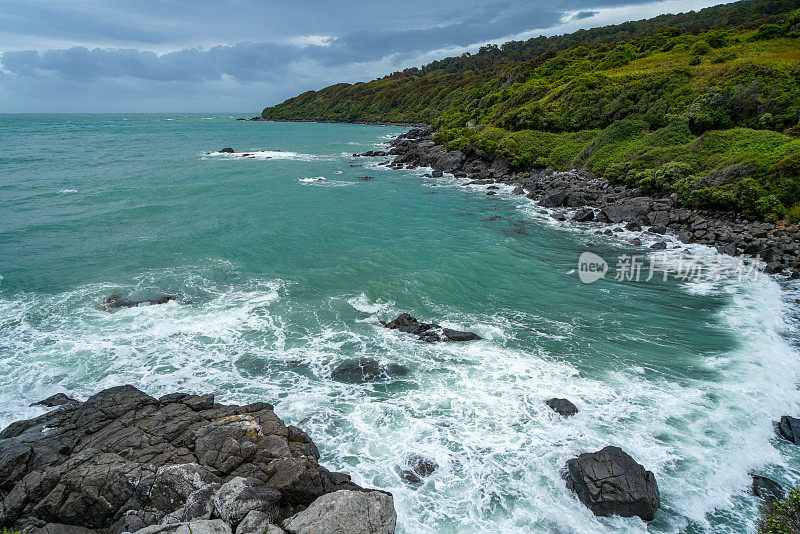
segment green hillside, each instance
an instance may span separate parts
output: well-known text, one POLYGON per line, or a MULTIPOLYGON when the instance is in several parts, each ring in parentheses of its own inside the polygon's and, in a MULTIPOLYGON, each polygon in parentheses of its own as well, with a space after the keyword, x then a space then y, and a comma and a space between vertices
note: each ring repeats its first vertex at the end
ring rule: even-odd
POLYGON ((586 168, 615 182, 639 187, 653 194, 677 192, 686 204, 719 209, 730 209, 771 220, 800 217, 800 0, 738 2, 680 15, 667 15, 648 20, 484 48, 476 54, 447 59, 365 83, 339 84, 317 91, 311 91, 264 110, 262 116, 269 119, 414 122, 429 122, 437 129, 436 140, 453 150, 506 157, 515 167, 586 168))

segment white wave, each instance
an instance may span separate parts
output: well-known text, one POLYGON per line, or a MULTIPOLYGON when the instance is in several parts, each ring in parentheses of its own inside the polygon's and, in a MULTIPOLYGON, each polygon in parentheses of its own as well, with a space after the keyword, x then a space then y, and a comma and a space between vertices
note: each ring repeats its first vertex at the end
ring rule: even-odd
POLYGON ((63 189, 58 192, 63 194, 76 193, 77 191, 77 189, 63 189))
POLYGON ((255 150, 249 151, 229 153, 213 152, 203 154, 203 159, 210 157, 217 157, 229 159, 245 159, 268 160, 283 160, 306 161, 314 161, 335 160, 336 156, 309 154, 289 151, 271 150, 255 150))
POLYGON ((310 183, 322 181, 325 181, 326 179, 325 177, 319 176, 320 177, 315 177, 299 178, 298 181, 301 182, 306 183, 310 183))

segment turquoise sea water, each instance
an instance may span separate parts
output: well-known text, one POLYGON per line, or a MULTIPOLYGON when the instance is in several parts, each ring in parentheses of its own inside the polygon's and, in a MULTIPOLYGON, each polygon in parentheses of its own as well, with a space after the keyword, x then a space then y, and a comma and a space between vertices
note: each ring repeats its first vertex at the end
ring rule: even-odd
MULTIPOLYGON (((461 187, 454 178, 428 179, 418 170, 389 171, 349 154, 374 149, 403 127, 235 122, 229 115, 0 115, 0 426, 42 412, 27 405, 59 390, 82 398, 106 387, 130 382, 153 396, 176 390, 216 393, 221 402, 271 401, 282 418, 305 429, 319 446, 324 466, 352 474, 358 484, 392 491, 399 515, 398 532, 538 532, 583 533, 642 532, 649 528, 637 518, 596 518, 567 491, 558 472, 569 457, 611 444, 621 446, 657 476, 663 504, 649 532, 751 532, 758 508, 748 493, 750 469, 763 471, 783 482, 800 481, 800 452, 774 436, 772 419, 800 412, 793 290, 764 277, 743 282, 618 282, 612 279, 582 285, 575 272, 578 256, 587 249, 609 259, 632 251, 623 238, 595 237, 591 228, 553 222, 528 200, 505 192, 490 198, 481 187, 461 187), (474 343, 429 345, 376 324, 406 310, 422 320, 478 332, 485 339, 474 343), (362 385, 343 384, 330 379, 333 366, 358 356, 406 365, 411 373, 402 379, 362 385), (178 294, 184 302, 105 313, 94 306, 115 292, 140 298, 178 294), (397 467, 414 452, 433 458, 440 469, 420 487, 402 483, 397 467), (552 396, 569 397, 582 411, 563 420, 543 404, 552 396), (205 154, 230 145, 237 155, 205 154)), ((706 261, 715 255, 697 246, 691 252, 706 261)))

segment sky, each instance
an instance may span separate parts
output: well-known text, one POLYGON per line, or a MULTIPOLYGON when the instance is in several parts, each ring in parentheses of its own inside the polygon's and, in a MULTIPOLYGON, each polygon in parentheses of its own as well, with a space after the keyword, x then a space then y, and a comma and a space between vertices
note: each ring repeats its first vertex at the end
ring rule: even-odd
POLYGON ((230 0, 225 2, 218 0, 0 0, 0 113, 29 112, 235 112, 251 115, 304 91, 342 82, 367 81, 410 66, 419 66, 436 59, 475 51, 484 44, 566 33, 581 29, 652 17, 664 13, 679 13, 719 4, 720 0, 673 0, 657 2, 630 0, 406 0, 402 3, 355 0, 230 0))

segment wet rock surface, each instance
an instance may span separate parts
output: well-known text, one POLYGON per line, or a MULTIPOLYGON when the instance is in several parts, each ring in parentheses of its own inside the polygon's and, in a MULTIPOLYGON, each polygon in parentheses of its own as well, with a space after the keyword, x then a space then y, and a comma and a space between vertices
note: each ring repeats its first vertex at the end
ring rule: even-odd
POLYGON ((766 504, 771 504, 779 500, 783 499, 785 493, 783 487, 778 483, 762 475, 752 474, 752 491, 754 495, 764 500, 766 504))
POLYGON ((560 415, 565 417, 572 416, 578 413, 578 409, 572 402, 567 399, 561 398, 553 398, 546 401, 547 406, 560 415))
POLYGON ((789 416, 782 416, 778 424, 777 429, 780 436, 793 443, 800 445, 800 419, 789 416))
POLYGON ((401 377, 407 375, 408 371, 405 367, 398 364, 391 364, 384 366, 373 359, 365 358, 355 360, 351 360, 344 362, 336 367, 332 373, 332 378, 338 381, 348 383, 357 383, 368 382, 397 377, 401 377))
POLYGON ((127 299, 119 294, 115 294, 108 297, 101 302, 98 306, 99 309, 110 311, 119 308, 130 308, 134 307, 156 305, 165 304, 172 301, 177 301, 176 297, 167 295, 146 299, 127 299))
POLYGON ((442 341, 468 341, 479 340, 483 338, 472 332, 461 331, 445 328, 433 323, 422 323, 407 313, 403 313, 394 320, 387 322, 381 321, 382 326, 391 329, 396 329, 402 332, 417 335, 420 340, 432 343, 442 341))
POLYGON ((619 515, 625 517, 638 516, 647 521, 653 520, 660 505, 660 497, 658 487, 653 473, 646 470, 619 447, 608 446, 594 453, 585 453, 567 461, 563 475, 569 489, 575 492, 580 500, 595 514, 599 516, 619 515))
MULTIPOLYGON (((56 394, 44 403, 58 407, 34 419, 15 422, 0 432, 0 524, 26 533, 95 531, 112 533, 133 532, 166 532, 222 534, 235 531, 253 514, 243 531, 265 521, 276 523, 299 513, 322 496, 346 489, 371 502, 373 492, 353 484, 347 474, 331 472, 319 465, 317 447, 301 429, 283 424, 268 403, 259 402, 243 406, 215 404, 213 395, 168 394, 157 400, 129 385, 106 389, 82 402, 56 394)), ((372 509, 364 506, 348 515, 354 526, 373 519, 359 516, 357 512, 372 509)), ((387 515, 392 497, 378 491, 387 515)))
MULTIPOLYGON (((526 196, 547 208, 576 210, 569 218, 579 222, 591 222, 625 226, 631 231, 640 231, 643 226, 658 234, 672 234, 685 244, 698 243, 716 247, 723 254, 763 259, 766 273, 800 278, 800 230, 796 227, 784 227, 778 224, 751 220, 737 213, 697 209, 681 204, 676 194, 665 197, 650 197, 638 189, 612 184, 583 170, 558 171, 538 168, 513 169, 503 160, 477 151, 469 157, 457 150, 450 151, 433 141, 433 130, 428 127, 417 127, 391 141, 389 153, 395 158, 386 165, 391 168, 432 167, 434 176, 444 172, 469 179, 464 185, 506 184, 512 187, 514 194, 526 196)), ((666 242, 657 242, 654 250, 666 249, 666 242)), ((560 220, 567 220, 567 215, 561 213, 553 216, 560 220)))

